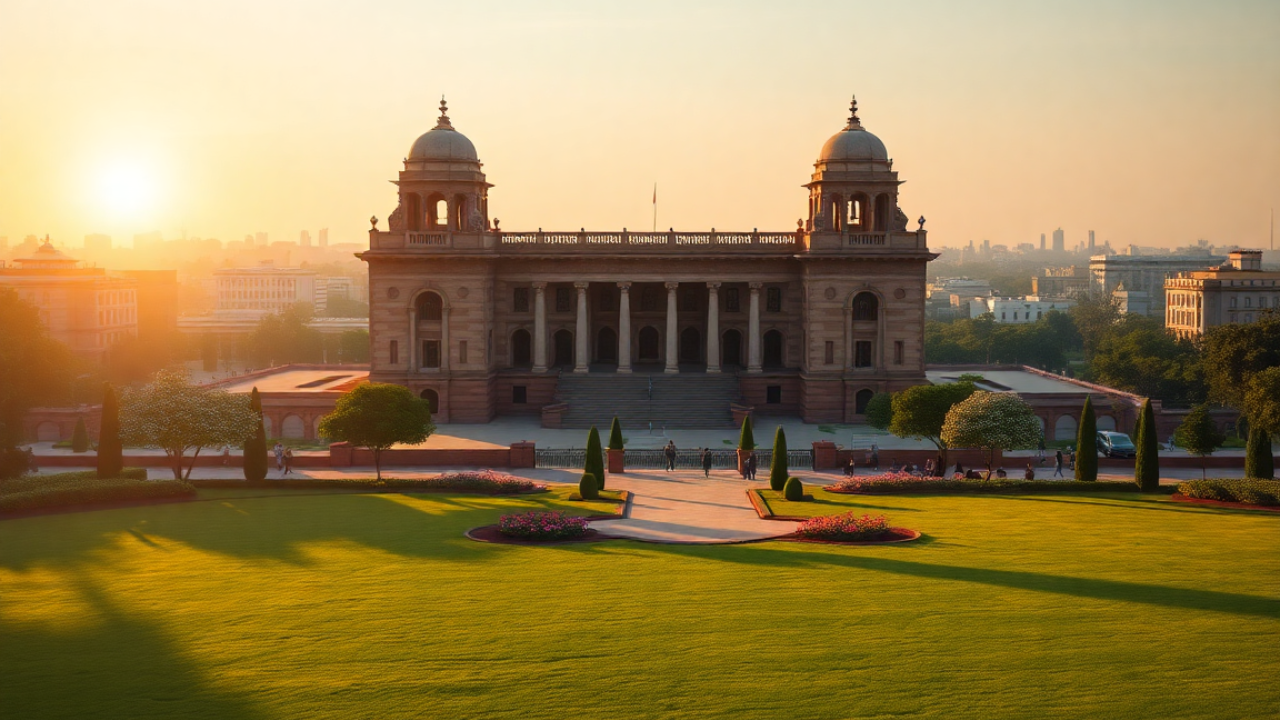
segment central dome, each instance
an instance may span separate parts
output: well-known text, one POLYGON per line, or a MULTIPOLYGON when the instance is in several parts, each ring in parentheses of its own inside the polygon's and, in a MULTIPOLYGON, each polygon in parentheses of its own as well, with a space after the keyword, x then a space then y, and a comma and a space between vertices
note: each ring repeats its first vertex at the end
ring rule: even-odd
POLYGON ((407 160, 414 161, 478 162, 478 156, 475 147, 467 137, 453 128, 447 115, 447 106, 442 98, 441 105, 441 115, 436 126, 415 140, 411 147, 407 160))
POLYGON ((818 162, 866 162, 871 161, 888 162, 888 155, 885 146, 879 138, 862 127, 857 116, 856 98, 851 105, 851 116, 845 129, 831 137, 822 147, 818 162))

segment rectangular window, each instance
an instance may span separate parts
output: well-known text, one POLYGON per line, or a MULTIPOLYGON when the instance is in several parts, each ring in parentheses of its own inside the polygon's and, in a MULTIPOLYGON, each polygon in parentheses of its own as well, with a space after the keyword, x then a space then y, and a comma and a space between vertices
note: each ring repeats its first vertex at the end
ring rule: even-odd
POLYGON ((693 286, 683 286, 679 288, 677 298, 677 312, 689 312, 698 310, 698 288, 693 286))
POLYGON ((894 363, 901 366, 904 362, 905 349, 903 341, 895 341, 894 346, 894 363))
POLYGON ((527 404, 527 386, 518 386, 512 386, 512 400, 513 404, 527 404))
POLYGON ((766 288, 766 312, 782 312, 782 292, 781 288, 774 287, 766 288))
POLYGON ((650 287, 645 287, 640 289, 640 310, 646 312, 650 312, 658 310, 658 293, 656 288, 650 287))
POLYGON ((399 361, 398 356, 398 343, 395 339, 389 342, 389 360, 392 365, 398 364, 399 361))
POLYGON ((779 385, 771 385, 766 387, 766 404, 781 404, 782 400, 782 387, 779 385))
POLYGON ((855 341, 855 356, 854 367, 861 368, 872 367, 872 341, 855 341))
POLYGON ((422 368, 440 368, 440 340, 423 340, 422 368))
POLYGON ((572 289, 567 287, 557 287, 555 295, 555 310, 559 313, 566 313, 572 311, 572 289))
POLYGON ((736 313, 741 312, 740 305, 740 293, 738 288, 731 287, 725 290, 725 312, 736 313))
POLYGON ((834 341, 826 341, 824 348, 824 363, 828 365, 834 364, 834 341))
POLYGON ((459 342, 459 363, 464 364, 468 362, 468 342, 464 340, 459 342))
POLYGON ((519 313, 525 313, 529 312, 529 289, 525 287, 514 288, 513 301, 513 311, 519 313))

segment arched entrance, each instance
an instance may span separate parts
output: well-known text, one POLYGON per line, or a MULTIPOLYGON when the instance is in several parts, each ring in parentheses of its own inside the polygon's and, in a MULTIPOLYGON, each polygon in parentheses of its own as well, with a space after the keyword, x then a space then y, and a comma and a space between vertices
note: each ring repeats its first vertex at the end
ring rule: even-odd
POLYGON ((700 362, 701 358, 700 333, 696 328, 689 327, 682 331, 679 337, 679 362, 693 364, 700 362))
POLYGON ((730 329, 725 332, 722 337, 722 367, 740 367, 743 365, 742 360, 742 337, 740 332, 734 329, 730 329))
POLYGON ((566 329, 561 329, 554 334, 553 339, 554 349, 553 366, 574 366, 574 343, 573 334, 566 329))
POLYGON ((651 326, 647 326, 640 329, 638 336, 638 361, 643 362, 657 362, 660 358, 660 339, 658 330, 651 326))
POLYGON ((1077 423, 1074 417, 1070 415, 1063 415, 1055 422, 1054 431, 1054 441, 1066 441, 1075 440, 1077 436, 1077 423))
POLYGON ((870 292, 861 292, 854 297, 853 304, 853 320, 861 322, 869 321, 873 322, 878 319, 878 299, 876 295, 870 292))
POLYGON ((422 399, 427 400, 430 406, 430 410, 433 416, 439 412, 439 394, 433 389, 428 388, 421 391, 420 396, 422 399))
POLYGON ((1116 431, 1116 423, 1113 417, 1104 415, 1097 417, 1096 424, 1096 431, 1116 431))
POLYGON ((611 328, 605 327, 598 330, 597 337, 596 360, 602 363, 616 363, 618 360, 618 338, 616 332, 611 328))
POLYGON ((518 329, 511 335, 511 345, 512 367, 527 367, 531 366, 531 334, 526 330, 522 329, 518 329))
POLYGON ((281 425, 281 437, 288 439, 303 439, 305 436, 305 423, 298 415, 288 415, 284 419, 281 425))
POLYGON ((776 330, 770 330, 763 335, 763 365, 767 368, 780 368, 784 365, 783 354, 783 337, 781 332, 776 330))
POLYGON ((866 413, 867 407, 874 394, 872 390, 868 389, 862 389, 857 392, 855 396, 855 414, 862 415, 866 413))

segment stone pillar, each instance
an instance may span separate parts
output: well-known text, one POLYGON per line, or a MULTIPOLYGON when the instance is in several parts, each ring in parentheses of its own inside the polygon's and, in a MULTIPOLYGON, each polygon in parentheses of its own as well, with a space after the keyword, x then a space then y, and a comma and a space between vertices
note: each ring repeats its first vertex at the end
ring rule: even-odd
POLYGON ((574 286, 577 291, 577 311, 575 341, 575 362, 574 373, 583 374, 589 372, 588 361, 588 341, 589 329, 586 291, 590 283, 584 282, 575 282, 574 286))
POLYGON ((707 364, 706 371, 713 374, 721 372, 719 327, 718 322, 719 316, 718 289, 722 283, 718 282, 708 282, 708 307, 706 348, 707 358, 707 364))
POLYGON ((450 361, 451 351, 449 327, 450 307, 444 306, 441 311, 441 359, 440 372, 447 372, 450 368, 450 361))
POLYGON ((631 335, 629 290, 631 282, 620 282, 616 284, 620 290, 619 313, 618 356, 618 373, 631 373, 631 335))
POLYGON ((762 284, 758 282, 749 283, 750 290, 749 311, 748 348, 748 373, 760 373, 762 369, 762 355, 760 323, 760 292, 762 284))
POLYGON ((547 372, 546 320, 545 293, 547 282, 534 282, 533 286, 535 290, 534 307, 535 316, 533 341, 534 343, 533 372, 547 372))
POLYGON ((416 308, 410 308, 408 312, 409 316, 409 341, 407 351, 409 367, 409 373, 417 373, 419 370, 419 363, 417 362, 418 352, 418 344, 416 328, 416 308))
POLYGON ((678 373, 678 333, 677 310, 677 298, 676 294, 679 283, 675 282, 668 282, 663 284, 667 290, 666 352, 665 373, 678 373))

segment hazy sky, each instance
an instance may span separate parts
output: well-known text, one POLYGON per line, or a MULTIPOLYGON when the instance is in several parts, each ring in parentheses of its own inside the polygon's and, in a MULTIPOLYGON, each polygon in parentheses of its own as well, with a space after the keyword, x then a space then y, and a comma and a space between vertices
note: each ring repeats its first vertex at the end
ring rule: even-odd
POLYGON ((331 242, 365 241, 369 215, 385 218, 395 206, 394 179, 413 140, 434 125, 439 96, 446 93, 454 126, 474 141, 491 183, 490 209, 506 229, 642 229, 650 226, 652 184, 658 182, 658 225, 693 230, 790 229, 806 209, 806 183, 821 144, 844 125, 850 93, 858 96, 864 125, 884 141, 904 181, 900 200, 909 217, 927 216, 931 245, 1033 241, 1061 225, 1071 246, 1092 229, 1114 244, 1181 245, 1202 238, 1221 243, 1266 244, 1269 208, 1280 205, 1280 2, 854 2, 445 2, 112 1, 0 0, 0 232, 13 244, 31 232, 78 246, 86 233, 105 232, 126 243, 139 231, 236 239, 259 230, 281 241, 329 226, 331 242))

